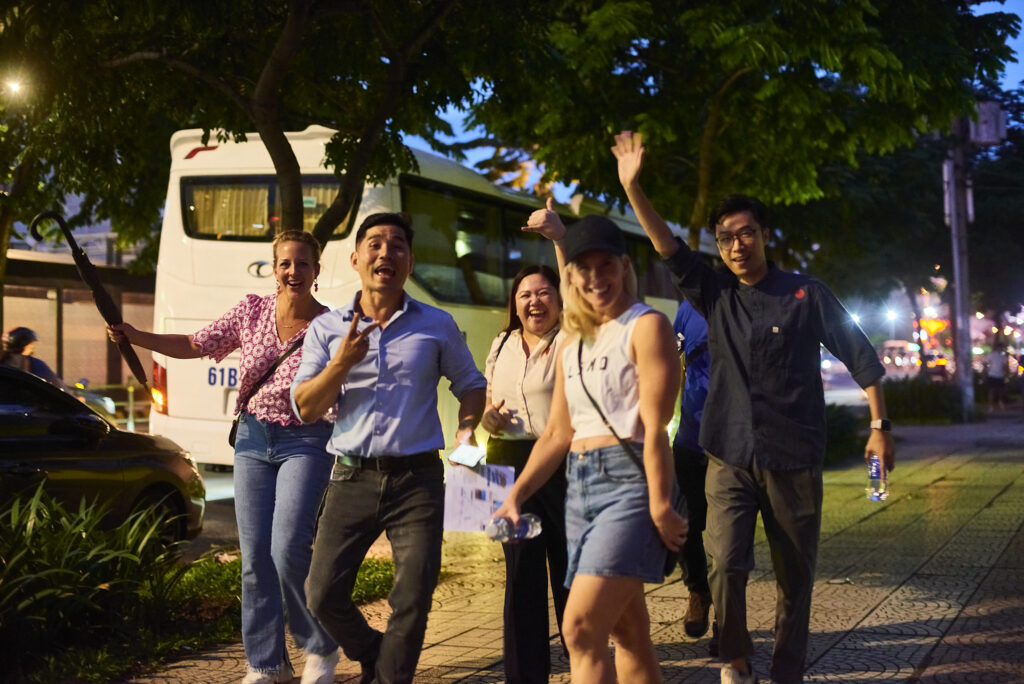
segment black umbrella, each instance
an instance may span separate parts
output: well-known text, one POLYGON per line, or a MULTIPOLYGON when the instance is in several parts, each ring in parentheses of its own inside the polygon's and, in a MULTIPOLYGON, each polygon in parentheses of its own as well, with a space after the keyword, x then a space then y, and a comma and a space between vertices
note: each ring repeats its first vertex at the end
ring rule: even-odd
MULTIPOLYGON (((30 225, 30 232, 36 240, 42 241, 43 239, 38 230, 38 224, 45 219, 56 220, 69 243, 74 261, 81 278, 90 289, 97 308, 106 322, 112 326, 123 322, 122 314, 110 295, 103 286, 96 268, 74 239, 71 230, 61 215, 53 211, 45 211, 34 217, 30 225)), ((134 375, 144 388, 149 391, 146 373, 131 344, 126 340, 118 343, 118 349, 134 375)))

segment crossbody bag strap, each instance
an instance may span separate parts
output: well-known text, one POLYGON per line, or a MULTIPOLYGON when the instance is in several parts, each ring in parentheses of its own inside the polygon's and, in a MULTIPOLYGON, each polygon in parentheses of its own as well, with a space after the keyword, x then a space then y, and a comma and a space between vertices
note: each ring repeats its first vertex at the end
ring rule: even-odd
POLYGON ((507 341, 512 332, 512 329, 506 331, 499 345, 495 354, 495 363, 500 354, 502 349, 507 341))
POLYGON ((249 393, 240 404, 240 410, 244 410, 248 402, 265 382, 269 379, 284 360, 301 346, 304 341, 304 336, 297 340, 280 356, 275 361, 267 370, 256 382, 249 393))
POLYGON ((579 377, 581 386, 584 392, 605 425, 642 472, 645 472, 642 460, 635 451, 630 443, 626 441, 617 433, 584 383, 583 376, 582 356, 583 342, 582 337, 578 344, 578 351, 579 377))

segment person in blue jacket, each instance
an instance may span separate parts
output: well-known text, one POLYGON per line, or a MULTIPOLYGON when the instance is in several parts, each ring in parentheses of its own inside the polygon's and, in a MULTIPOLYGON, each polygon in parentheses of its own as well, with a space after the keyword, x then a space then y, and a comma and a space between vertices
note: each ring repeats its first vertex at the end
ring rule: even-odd
MULTIPOLYGON (((707 509, 705 482, 708 460, 699 442, 700 425, 708 390, 710 359, 708 348, 707 322, 685 299, 678 308, 673 327, 677 335, 683 357, 684 378, 680 404, 680 424, 672 445, 677 479, 681 490, 686 498, 690 524, 690 533, 681 551, 680 562, 683 580, 689 592, 689 602, 684 618, 684 631, 692 638, 700 638, 708 631, 710 610, 712 602, 708 576, 708 568, 702 533, 705 528, 707 509)), ((713 635, 709 648, 713 657, 717 655, 717 635, 713 635)))

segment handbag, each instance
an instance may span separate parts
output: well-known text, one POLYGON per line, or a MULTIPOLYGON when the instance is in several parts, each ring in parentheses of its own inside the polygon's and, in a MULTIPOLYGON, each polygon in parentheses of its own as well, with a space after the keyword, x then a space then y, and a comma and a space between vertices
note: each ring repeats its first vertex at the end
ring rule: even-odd
MULTIPOLYGON (((281 363, 299 347, 304 341, 304 335, 294 342, 267 370, 256 382, 252 387, 249 393, 244 400, 240 402, 241 410, 243 410, 250 399, 258 390, 272 375, 281 363)), ((235 444, 239 420, 239 416, 236 416, 233 421, 228 436, 228 444, 234 448, 235 444)))
MULTIPOLYGON (((586 386, 583 380, 582 352, 583 344, 582 337, 578 344, 578 351, 577 356, 579 368, 579 379, 584 392, 605 425, 644 475, 646 474, 641 457, 637 454, 632 445, 619 436, 586 386)), ((666 549, 667 555, 664 567, 664 574, 669 576, 679 561, 679 553, 666 549)), ((684 518, 688 518, 685 495, 680 494, 675 503, 674 508, 677 514, 684 518)))

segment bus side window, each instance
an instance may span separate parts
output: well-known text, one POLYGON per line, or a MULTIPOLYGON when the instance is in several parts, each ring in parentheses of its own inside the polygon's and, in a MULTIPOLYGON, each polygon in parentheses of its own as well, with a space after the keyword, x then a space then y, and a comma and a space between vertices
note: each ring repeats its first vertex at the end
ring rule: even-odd
POLYGON ((437 192, 405 184, 402 189, 404 211, 413 217, 415 266, 414 278, 434 296, 441 301, 501 307, 506 299, 503 277, 507 260, 501 235, 500 207, 484 202, 462 197, 450 192, 437 192))

